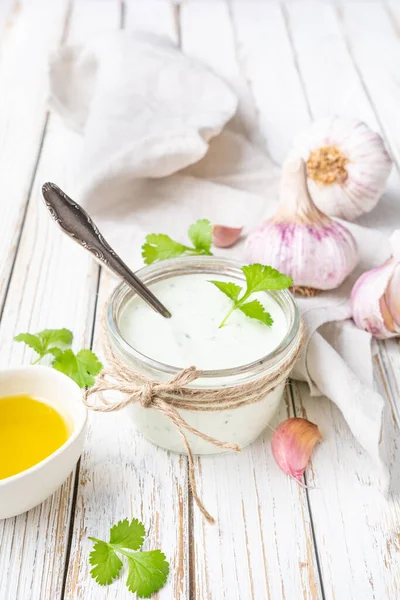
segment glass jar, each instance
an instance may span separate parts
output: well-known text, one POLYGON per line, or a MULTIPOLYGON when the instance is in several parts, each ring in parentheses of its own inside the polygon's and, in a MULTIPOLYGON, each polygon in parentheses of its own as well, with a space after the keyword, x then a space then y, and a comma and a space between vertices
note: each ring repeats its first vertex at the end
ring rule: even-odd
MULTIPOLYGON (((285 382, 284 372, 281 383, 260 401, 228 410, 214 411, 200 411, 180 410, 181 417, 194 428, 221 441, 233 443, 243 447, 249 444, 258 437, 272 419, 282 398, 285 382)), ((189 384, 192 388, 202 389, 209 388, 218 389, 240 385, 250 382, 270 373, 279 373, 280 368, 298 344, 300 332, 300 318, 297 306, 289 290, 268 292, 281 307, 286 317, 287 329, 285 337, 274 351, 251 363, 229 369, 203 371, 202 377, 189 384)), ((135 295, 134 291, 125 284, 120 284, 111 295, 106 308, 106 324, 109 341, 120 358, 135 370, 156 381, 167 381, 176 375, 181 369, 155 360, 142 354, 126 342, 121 334, 119 326, 120 317, 127 302, 135 295)), ((147 266, 137 272, 138 276, 147 286, 167 278, 196 273, 227 276, 245 282, 240 263, 222 258, 203 256, 195 256, 167 260, 147 266)), ((180 453, 185 453, 183 442, 173 423, 163 414, 153 408, 148 408, 136 403, 129 406, 126 410, 130 412, 136 427, 149 441, 168 450, 180 453)), ((215 454, 227 451, 186 431, 189 443, 194 454, 215 454)))

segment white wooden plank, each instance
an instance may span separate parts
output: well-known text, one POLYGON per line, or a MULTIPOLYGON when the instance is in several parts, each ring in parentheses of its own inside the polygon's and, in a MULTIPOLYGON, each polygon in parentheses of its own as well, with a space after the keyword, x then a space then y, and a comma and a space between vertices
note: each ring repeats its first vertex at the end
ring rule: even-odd
POLYGON ((67 9, 67 0, 55 0, 49 3, 44 0, 33 0, 11 3, 5 2, 1 12, 3 24, 0 55, 0 186, 2 191, 1 206, 0 235, 0 307, 3 303, 14 259, 21 226, 37 159, 47 113, 46 103, 48 91, 47 80, 47 67, 49 54, 59 43, 63 33, 67 9))
POLYGON ((291 148, 293 138, 296 132, 309 124, 310 118, 308 105, 303 93, 302 85, 287 37, 286 25, 279 4, 274 2, 268 2, 232 0, 231 5, 232 17, 237 43, 237 54, 242 70, 248 81, 255 99, 259 125, 272 158, 281 163, 286 157, 291 148))
MULTIPOLYGON (((352 437, 338 410, 326 400, 310 398, 305 386, 298 386, 296 396, 296 410, 318 424, 325 438, 318 453, 313 459, 307 482, 318 489, 309 492, 309 496, 326 598, 393 598, 398 596, 397 559, 388 559, 388 549, 392 548, 399 515, 393 500, 386 501, 379 492, 374 466, 352 437), (388 568, 389 562, 394 569, 388 568)), ((380 123, 376 116, 376 107, 371 106, 343 36, 335 6, 313 2, 286 4, 288 25, 302 78, 312 111, 317 116, 332 113, 360 117, 375 129, 380 130, 380 123)), ((396 489, 400 471, 395 468, 397 454, 396 445, 398 430, 390 414, 385 436, 386 450, 392 461, 392 475, 396 489)), ((385 208, 393 223, 393 208, 389 193, 375 211, 377 218, 383 225, 385 208)), ((379 390, 393 407, 396 399, 380 376, 379 390)), ((394 171, 391 182, 391 194, 398 196, 400 189, 398 173, 394 171)), ((382 365, 378 358, 377 374, 382 376, 382 365)), ((365 5, 356 9, 357 15, 367 9, 365 5)))
MULTIPOLYGON (((194 589, 198 598, 254 599, 269 598, 274 600, 299 597, 312 598, 322 597, 320 588, 305 494, 298 486, 282 477, 272 457, 270 449, 270 432, 266 431, 263 437, 239 454, 199 458, 197 462, 200 472, 199 491, 208 509, 218 520, 216 527, 207 526, 194 505, 193 510, 193 537, 195 561, 194 589)), ((252 100, 251 93, 237 60, 238 49, 227 4, 222 2, 210 3, 188 2, 181 6, 181 30, 183 51, 207 63, 231 84, 240 98, 249 104, 252 100)), ((272 19, 278 14, 273 6, 270 14, 260 2, 241 8, 238 3, 234 8, 236 33, 246 40, 255 22, 255 30, 252 34, 263 46, 264 34, 260 42, 260 32, 268 21, 266 16, 271 14, 272 19), (254 22, 249 19, 254 7, 254 22)), ((280 142, 271 136, 269 125, 263 130, 269 148, 278 146, 280 142)), ((251 52, 241 44, 239 52, 248 59, 257 55, 258 47, 252 46, 251 52)), ((276 423, 290 415, 287 405, 283 404, 276 423)), ((262 56, 263 64, 268 73, 274 72, 275 67, 262 56)), ((279 30, 282 21, 266 26, 279 30)), ((253 74, 260 65, 247 64, 253 74)), ((255 80, 251 79, 250 84, 253 89, 255 80)))
POLYGON ((399 33, 387 10, 384 5, 365 2, 361 2, 357 5, 341 5, 338 14, 344 33, 368 94, 374 106, 393 155, 399 166, 400 162, 400 126, 397 117, 399 95, 398 82, 398 70, 400 66, 400 52, 399 33))
MULTIPOLYGON (((218 519, 215 527, 208 526, 194 509, 195 588, 199 598, 250 599, 266 598, 273 600, 303 597, 309 599, 322 598, 305 493, 303 489, 280 472, 272 456, 270 446, 271 432, 268 428, 262 436, 238 455, 228 455, 198 459, 199 476, 199 491, 208 509, 218 519)), ((292 415, 288 396, 271 424, 272 428, 292 415)))
MULTIPOLYGON (((92 545, 87 535, 106 538, 112 525, 120 519, 136 517, 142 520, 148 532, 145 549, 162 548, 170 564, 170 574, 167 585, 153 598, 161 600, 187 600, 189 596, 189 536, 187 458, 161 450, 149 443, 136 432, 131 421, 124 413, 104 414, 93 413, 90 418, 87 442, 81 461, 76 507, 71 547, 71 555, 65 591, 65 600, 98 600, 100 593, 102 599, 119 599, 132 597, 125 587, 126 573, 108 588, 100 588, 89 575, 90 566, 87 559, 92 545)), ((171 15, 171 3, 157 0, 156 2, 130 2, 126 4, 125 27, 131 31, 145 30, 166 35, 176 41, 176 27, 171 15)), ((116 283, 115 279, 103 273, 99 293, 98 314, 94 347, 96 352, 101 355, 100 331, 100 318, 103 306, 116 283)))
MULTIPOLYGON (((0 332, 1 345, 0 362, 3 366, 30 362, 31 354, 23 346, 12 341, 15 334, 22 331, 37 331, 45 327, 68 327, 74 332, 76 348, 90 343, 98 277, 98 269, 89 256, 69 240, 54 226, 41 201, 41 184, 51 178, 67 190, 73 181, 73 174, 68 165, 70 157, 76 147, 76 136, 65 131, 60 121, 51 117, 49 124, 38 171, 34 183, 18 254, 4 309, 0 332)), ((61 599, 62 593, 64 568, 68 539, 68 531, 74 480, 72 476, 52 497, 36 508, 18 517, 0 522, 0 597, 15 600, 61 599)), ((118 8, 110 2, 106 12, 93 4, 91 14, 84 26, 84 33, 97 30, 103 25, 110 26, 112 16, 118 8), (98 18, 93 19, 94 12, 98 18)), ((28 46, 30 42, 28 36, 25 41, 28 46)), ((43 57, 47 64, 48 57, 43 57)))
MULTIPOLYGON (((398 543, 400 513, 397 498, 400 480, 398 465, 400 459, 398 445, 398 429, 389 410, 385 433, 392 477, 393 493, 387 501, 379 490, 371 461, 353 437, 337 408, 324 398, 309 398, 307 387, 301 384, 295 397, 297 414, 317 423, 323 435, 323 441, 311 461, 308 471, 307 484, 316 488, 309 491, 309 495, 324 585, 325 597, 330 600, 341 598, 370 600, 380 598, 399 598, 400 578, 398 543)), ((377 366, 378 390, 390 402, 385 385, 385 380, 380 378, 379 360, 377 366)))

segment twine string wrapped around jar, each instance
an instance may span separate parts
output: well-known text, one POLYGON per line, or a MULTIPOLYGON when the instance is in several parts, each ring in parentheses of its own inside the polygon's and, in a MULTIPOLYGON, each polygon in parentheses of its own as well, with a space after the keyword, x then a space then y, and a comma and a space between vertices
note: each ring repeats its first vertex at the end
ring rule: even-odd
POLYGON ((209 523, 214 524, 215 520, 205 508, 197 492, 194 458, 186 435, 185 430, 220 448, 237 452, 242 449, 236 444, 218 440, 192 427, 181 415, 179 410, 202 411, 221 411, 234 409, 260 401, 279 386, 289 375, 300 353, 304 339, 304 324, 300 322, 300 328, 296 343, 288 357, 280 365, 278 371, 260 376, 256 380, 231 387, 200 389, 186 386, 203 376, 203 371, 197 369, 193 366, 183 369, 169 381, 159 382, 147 377, 129 366, 118 357, 108 340, 103 319, 103 341, 105 356, 108 366, 99 375, 94 386, 85 391, 84 402, 89 409, 101 412, 109 412, 121 410, 131 404, 140 403, 142 407, 155 409, 165 415, 175 426, 182 439, 188 455, 190 485, 195 502, 203 515, 209 523), (104 392, 118 391, 123 397, 117 401, 105 399, 104 392), (97 400, 93 403, 88 399, 97 394, 97 400))

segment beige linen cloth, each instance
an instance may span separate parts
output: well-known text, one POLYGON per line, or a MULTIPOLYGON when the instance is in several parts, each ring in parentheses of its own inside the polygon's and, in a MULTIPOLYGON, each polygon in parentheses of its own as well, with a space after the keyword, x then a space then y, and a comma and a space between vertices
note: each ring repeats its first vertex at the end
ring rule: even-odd
MULTIPOLYGON (((261 146, 246 134, 257 129, 243 89, 237 81, 226 82, 196 60, 186 57, 166 39, 147 34, 118 33, 94 40, 86 47, 65 47, 54 56, 50 69, 51 105, 68 126, 81 134, 80 153, 75 157, 79 168, 78 186, 68 192, 90 212, 107 239, 130 266, 136 268, 141 265, 140 248, 147 232, 165 233, 185 242, 188 225, 200 217, 210 218, 211 223, 245 227, 245 233, 276 209, 279 172, 261 146)), ((354 435, 378 467, 380 489, 387 490, 388 476, 381 447, 384 400, 373 389, 371 337, 353 326, 348 299, 352 284, 360 272, 382 262, 389 254, 387 234, 351 223, 350 227, 358 242, 361 256, 360 266, 338 290, 310 299, 298 299, 308 332, 306 346, 293 374, 295 378, 308 382, 312 396, 326 395, 338 406, 354 435)), ((214 252, 242 259, 242 243, 232 249, 214 252)))

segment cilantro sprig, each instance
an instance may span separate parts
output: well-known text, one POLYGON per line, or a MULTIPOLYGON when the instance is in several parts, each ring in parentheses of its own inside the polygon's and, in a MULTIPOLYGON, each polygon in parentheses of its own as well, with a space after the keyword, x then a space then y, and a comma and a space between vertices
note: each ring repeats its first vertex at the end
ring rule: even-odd
POLYGON ((95 376, 102 370, 102 365, 95 354, 90 349, 82 349, 76 354, 70 349, 73 339, 73 333, 69 330, 64 328, 62 329, 46 329, 35 334, 27 333, 21 333, 14 337, 15 341, 24 343, 34 350, 39 356, 31 364, 36 364, 42 360, 46 355, 52 355, 52 367, 61 372, 67 375, 77 383, 80 388, 93 386, 95 380, 95 376))
POLYGON ((119 522, 111 528, 109 543, 90 536, 95 545, 89 557, 89 562, 93 567, 90 572, 92 577, 101 585, 110 585, 119 574, 123 566, 120 556, 126 557, 128 566, 128 573, 126 584, 130 592, 135 593, 141 598, 147 598, 160 589, 165 585, 169 571, 169 565, 164 554, 160 550, 146 551, 138 551, 143 544, 146 533, 143 524, 136 519, 129 522, 127 518, 119 522))
POLYGON ((166 259, 175 258, 184 255, 188 256, 195 255, 213 255, 210 250, 212 242, 212 226, 210 221, 206 219, 200 219, 191 225, 188 231, 188 235, 193 245, 192 247, 184 245, 172 239, 167 234, 150 234, 146 236, 146 240, 142 247, 142 254, 145 264, 149 264, 166 259))
POLYGON ((246 289, 232 282, 226 282, 211 280, 210 283, 214 284, 218 289, 233 301, 233 305, 220 324, 220 328, 224 326, 231 315, 236 309, 240 310, 247 316, 258 320, 268 326, 273 325, 273 320, 269 312, 264 307, 258 299, 248 301, 251 295, 256 292, 272 290, 280 290, 293 286, 292 278, 281 273, 274 268, 256 263, 241 267, 246 280, 246 289))

